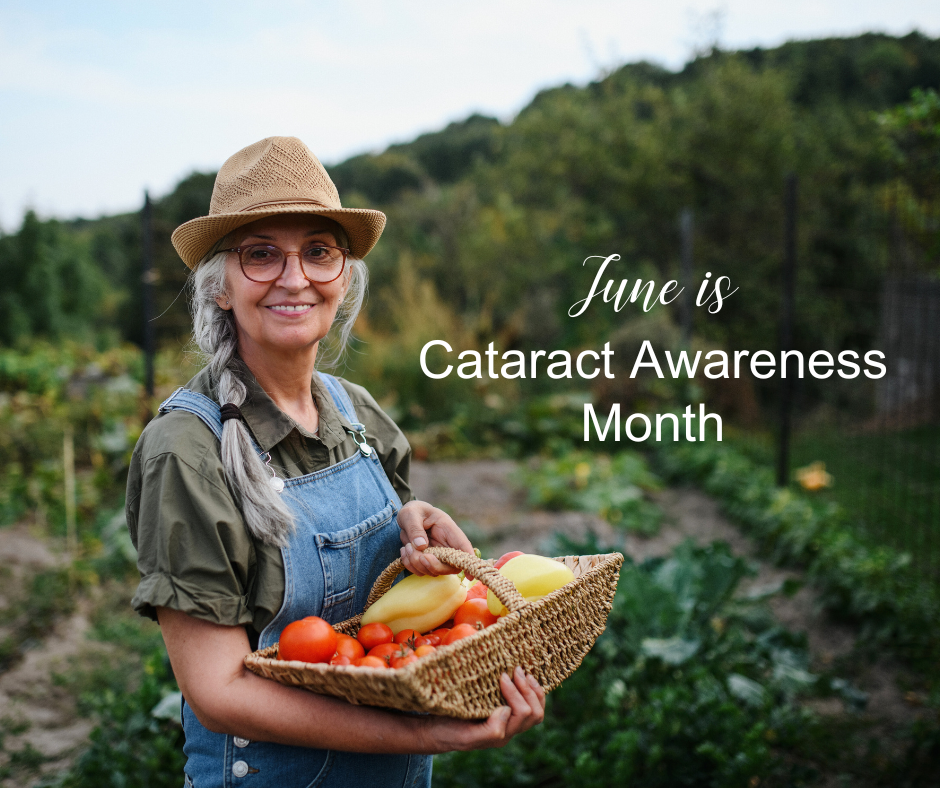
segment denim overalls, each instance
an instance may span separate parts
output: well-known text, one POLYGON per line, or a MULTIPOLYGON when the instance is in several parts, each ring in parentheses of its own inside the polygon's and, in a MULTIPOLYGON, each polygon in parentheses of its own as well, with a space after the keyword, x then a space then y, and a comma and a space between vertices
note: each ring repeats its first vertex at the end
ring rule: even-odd
MULTIPOLYGON (((286 624, 309 615, 317 615, 334 624, 361 612, 375 579, 399 554, 401 545, 396 516, 401 504, 373 449, 366 444, 364 426, 359 422, 347 393, 333 376, 318 373, 340 411, 351 424, 361 450, 342 462, 317 472, 284 481, 283 495, 295 517, 297 528, 282 551, 285 576, 284 598, 281 609, 260 635, 259 649, 275 644, 286 624)), ((188 704, 183 704, 186 757, 185 785, 197 788, 323 788, 365 788, 369 786, 427 788, 431 781, 431 755, 380 755, 322 750, 249 740, 209 731, 198 720, 188 704)), ((179 409, 199 416, 221 441, 220 405, 205 396, 181 387, 159 407, 161 413, 179 409)))

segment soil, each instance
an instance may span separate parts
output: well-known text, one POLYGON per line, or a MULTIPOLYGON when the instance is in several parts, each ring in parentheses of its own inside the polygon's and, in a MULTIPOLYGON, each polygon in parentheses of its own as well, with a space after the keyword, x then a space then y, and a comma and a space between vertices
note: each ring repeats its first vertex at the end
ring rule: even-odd
MULTIPOLYGON (((796 571, 782 569, 760 559, 752 542, 722 516, 715 502, 697 490, 677 487, 657 494, 655 499, 667 516, 655 537, 623 536, 602 519, 586 513, 534 511, 524 505, 525 494, 511 482, 517 464, 506 460, 478 460, 447 463, 413 462, 411 482, 416 495, 449 511, 488 557, 512 550, 549 554, 557 532, 579 541, 594 533, 599 544, 617 544, 636 561, 669 554, 676 545, 689 538, 700 544, 722 539, 737 553, 752 561, 757 574, 742 587, 744 593, 788 579, 802 580, 796 571)), ((0 787, 33 786, 46 774, 62 771, 80 753, 94 722, 79 715, 75 697, 56 680, 56 674, 68 670, 73 661, 107 658, 107 647, 86 637, 95 602, 93 596, 80 598, 75 614, 57 621, 51 632, 0 675, 0 787), (28 753, 35 766, 14 768, 4 777, 12 753, 28 753)), ((811 587, 805 584, 792 596, 777 595, 769 602, 776 617, 791 630, 805 632, 816 667, 824 668, 852 653, 857 636, 852 628, 829 621, 820 610, 811 587)), ((31 574, 64 563, 65 557, 45 538, 21 526, 0 528, 0 612, 12 604, 31 574)), ((875 725, 887 728, 916 718, 918 701, 898 688, 898 668, 886 660, 863 668, 852 680, 870 696, 866 715, 875 725)), ((810 703, 818 713, 836 716, 850 714, 838 700, 826 699, 810 703)), ((0 625, 0 641, 7 634, 0 625)))
MULTIPOLYGON (((45 774, 64 769, 81 749, 93 727, 93 721, 78 716, 75 697, 55 681, 55 676, 69 669, 71 660, 96 648, 86 636, 91 599, 79 598, 76 613, 58 620, 44 639, 26 650, 10 669, 0 674, 0 734, 2 738, 1 768, 8 765, 11 753, 32 753, 27 759, 34 764, 28 781, 22 769, 13 769, 11 774, 0 780, 0 787, 32 785, 45 774)), ((21 526, 0 529, 0 563, 7 571, 0 586, 0 610, 14 603, 17 593, 33 574, 65 563, 65 556, 55 550, 49 541, 21 526)))

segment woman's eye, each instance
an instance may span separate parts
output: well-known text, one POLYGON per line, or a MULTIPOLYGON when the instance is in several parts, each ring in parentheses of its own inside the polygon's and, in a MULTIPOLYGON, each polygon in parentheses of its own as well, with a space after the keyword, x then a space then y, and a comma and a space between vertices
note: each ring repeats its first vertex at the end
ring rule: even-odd
POLYGON ((307 249, 304 255, 306 259, 314 261, 321 261, 327 258, 329 250, 323 247, 312 247, 307 249))

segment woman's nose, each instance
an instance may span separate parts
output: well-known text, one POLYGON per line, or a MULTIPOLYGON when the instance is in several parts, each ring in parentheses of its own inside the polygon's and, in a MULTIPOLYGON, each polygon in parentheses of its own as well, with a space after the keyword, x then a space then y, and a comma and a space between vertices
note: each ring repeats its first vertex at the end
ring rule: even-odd
POLYGON ((301 259, 299 252, 288 252, 286 255, 286 261, 284 269, 277 283, 286 289, 293 290, 300 290, 307 286, 309 283, 303 271, 301 259))

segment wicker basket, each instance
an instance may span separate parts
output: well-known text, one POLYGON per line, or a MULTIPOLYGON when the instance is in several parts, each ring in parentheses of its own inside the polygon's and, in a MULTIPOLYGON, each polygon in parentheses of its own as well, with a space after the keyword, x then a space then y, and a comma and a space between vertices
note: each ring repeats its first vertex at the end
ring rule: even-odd
MULTIPOLYGON (((605 627, 623 560, 621 553, 555 558, 572 569, 576 579, 534 603, 527 603, 512 584, 489 563, 463 552, 446 548, 429 548, 442 562, 466 571, 493 590, 510 612, 493 625, 400 669, 389 670, 277 660, 277 644, 245 657, 245 665, 255 673, 278 682, 345 699, 350 703, 429 713, 465 719, 487 718, 504 701, 499 686, 499 676, 519 666, 537 679, 546 691, 553 689, 574 672, 605 627)), ((390 588, 403 566, 396 560, 379 577, 368 599, 366 609, 390 588)), ((338 631, 354 635, 358 629, 361 615, 334 625, 338 631)))

